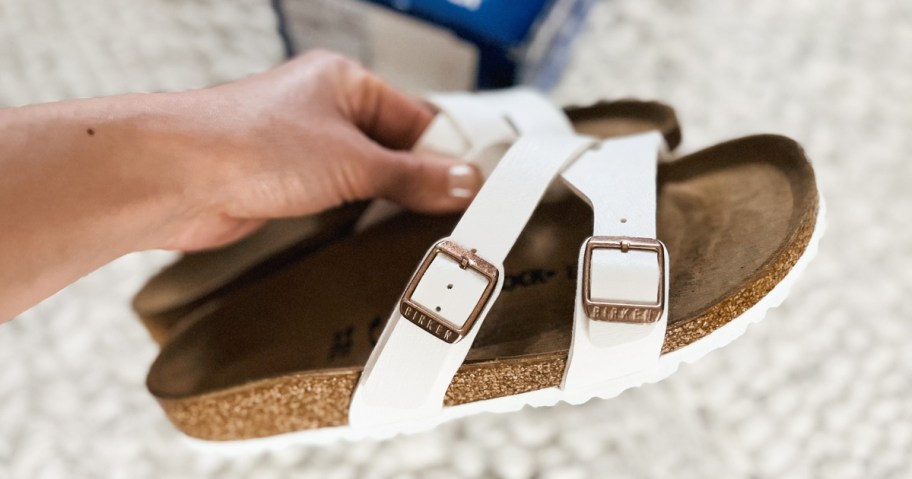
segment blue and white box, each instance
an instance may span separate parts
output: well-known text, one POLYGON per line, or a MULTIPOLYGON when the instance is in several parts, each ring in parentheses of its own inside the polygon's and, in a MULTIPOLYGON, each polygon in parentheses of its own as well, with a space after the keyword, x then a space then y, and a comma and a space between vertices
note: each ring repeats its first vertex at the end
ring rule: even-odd
POLYGON ((593 0, 273 0, 289 56, 318 46, 341 52, 357 59, 399 87, 412 91, 497 88, 522 83, 548 90, 557 82, 566 64, 569 48, 580 29, 593 0))

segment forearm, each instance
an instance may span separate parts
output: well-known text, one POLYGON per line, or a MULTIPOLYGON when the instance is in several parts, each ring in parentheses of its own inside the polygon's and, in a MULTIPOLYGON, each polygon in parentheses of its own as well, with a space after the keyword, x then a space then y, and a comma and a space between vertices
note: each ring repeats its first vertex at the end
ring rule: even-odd
POLYGON ((167 236, 175 234, 186 209, 195 207, 188 196, 191 168, 203 166, 192 164, 193 129, 182 129, 188 115, 179 115, 179 109, 188 108, 171 95, 154 94, 62 102, 0 111, 0 321, 6 320, 87 273, 128 252, 165 246, 167 236))
POLYGON ((136 95, 56 103, 0 111, 0 323, 89 272, 128 252, 158 248, 189 250, 217 247, 241 238, 270 218, 308 215, 351 201, 382 197, 422 212, 450 212, 464 208, 470 200, 464 191, 476 191, 482 181, 475 170, 454 159, 408 151, 434 116, 426 105, 396 91, 352 61, 328 52, 315 51, 264 73, 231 83, 186 93, 136 95))

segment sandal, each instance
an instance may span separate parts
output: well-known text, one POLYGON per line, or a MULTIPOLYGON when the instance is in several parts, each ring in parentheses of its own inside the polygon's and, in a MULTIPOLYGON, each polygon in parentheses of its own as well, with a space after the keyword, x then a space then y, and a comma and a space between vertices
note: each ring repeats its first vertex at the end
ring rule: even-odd
MULTIPOLYGON (((394 209, 374 203, 369 209, 366 201, 343 206, 319 215, 271 221, 256 233, 234 244, 218 249, 186 254, 150 279, 134 298, 133 307, 155 342, 163 344, 194 320, 209 311, 212 303, 329 243, 351 233, 353 229, 362 229, 390 215, 394 209)), ((479 166, 483 173, 489 173, 503 153, 503 148, 512 143, 517 135, 540 133, 556 129, 563 130, 568 118, 578 132, 603 138, 653 130, 660 130, 670 151, 680 143, 681 134, 673 109, 660 103, 629 100, 602 102, 585 108, 571 107, 562 113, 537 93, 527 89, 511 89, 478 94, 457 93, 432 96, 429 100, 438 109, 438 114, 415 147, 448 154, 479 166)))
POLYGON ((404 213, 328 245, 267 278, 221 299, 216 307, 167 343, 151 368, 146 384, 177 428, 195 438, 224 441, 278 436, 274 440, 323 441, 338 437, 380 437, 425 429, 450 419, 474 413, 612 397, 629 388, 660 380, 711 350, 726 345, 783 300, 796 277, 814 255, 823 229, 823 205, 810 164, 799 144, 782 136, 762 135, 730 141, 657 166, 661 135, 645 133, 602 141, 566 134, 523 137, 513 145, 463 216, 428 217, 404 213), (574 193, 535 206, 553 176, 559 174, 574 193))

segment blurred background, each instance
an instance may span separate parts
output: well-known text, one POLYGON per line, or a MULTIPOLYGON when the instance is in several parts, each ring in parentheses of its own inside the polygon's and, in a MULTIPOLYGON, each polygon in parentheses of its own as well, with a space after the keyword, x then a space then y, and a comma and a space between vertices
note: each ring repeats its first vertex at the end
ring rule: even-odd
MULTIPOLYGON (((685 152, 748 133, 773 132, 790 136, 805 144, 828 202, 828 231, 818 256, 785 303, 728 348, 713 353, 661 383, 626 392, 613 400, 465 419, 427 433, 385 441, 296 448, 270 453, 226 456, 192 449, 169 423, 144 385, 145 372, 158 351, 129 308, 129 300, 148 276, 174 256, 166 252, 129 255, 96 272, 0 328, 0 478, 52 478, 349 477, 658 478, 912 478, 912 303, 907 298, 912 286, 912 160, 904 156, 912 149, 912 3, 886 0, 770 0, 762 2, 607 0, 565 3, 561 21, 550 27, 542 20, 521 41, 463 33, 485 45, 436 36, 453 56, 424 70, 428 78, 404 74, 390 79, 414 91, 444 80, 452 87, 527 81, 548 89, 559 104, 584 104, 600 98, 655 98, 676 106, 684 128, 685 152)), ((225 82, 268 69, 293 52, 326 41, 395 77, 397 56, 388 52, 378 20, 314 0, 147 0, 139 3, 108 0, 0 0, 0 107, 127 92, 181 90, 225 82)), ((450 2, 470 9, 489 0, 450 2)))

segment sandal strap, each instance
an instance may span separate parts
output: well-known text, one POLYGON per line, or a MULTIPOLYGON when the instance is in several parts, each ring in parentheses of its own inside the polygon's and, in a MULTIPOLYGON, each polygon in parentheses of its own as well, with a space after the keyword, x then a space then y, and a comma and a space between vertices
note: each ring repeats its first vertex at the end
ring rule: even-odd
POLYGON ((667 326, 668 269, 669 263, 664 246, 656 238, 656 189, 657 157, 664 141, 658 131, 604 141, 599 150, 586 155, 569 167, 561 176, 592 205, 594 217, 593 236, 584 243, 580 252, 571 347, 561 387, 565 390, 586 390, 611 379, 643 370, 658 361, 667 326))
MULTIPOLYGON (((522 135, 559 134, 574 134, 573 126, 561 108, 554 105, 540 93, 527 87, 517 87, 480 93, 456 92, 432 94, 427 98, 439 111, 413 147, 413 151, 445 155, 460 159, 477 167, 484 178, 489 176, 511 145, 522 135)), ((355 228, 358 232, 378 223, 400 211, 397 206, 387 200, 376 200, 368 208, 359 220, 355 228)))
POLYGON ((416 150, 444 154, 463 159, 476 165, 485 177, 491 173, 508 148, 519 136, 543 134, 574 134, 573 127, 563 110, 557 107, 541 94, 527 87, 518 87, 509 89, 477 93, 460 92, 429 95, 428 100, 438 108, 439 112, 415 146, 416 150))
POLYGON ((447 388, 466 356, 488 311, 499 295, 503 284, 503 262, 553 178, 569 163, 575 160, 596 143, 592 139, 570 135, 539 135, 520 138, 506 154, 458 223, 450 237, 443 239, 431 248, 407 287, 400 303, 392 314, 362 373, 354 392, 349 412, 349 422, 354 428, 431 417, 440 413, 447 388))
POLYGON ((575 130, 571 122, 562 108, 557 107, 547 98, 535 90, 528 87, 516 87, 507 89, 483 92, 476 94, 476 98, 502 113, 518 133, 524 135, 565 133, 573 134, 575 130))

